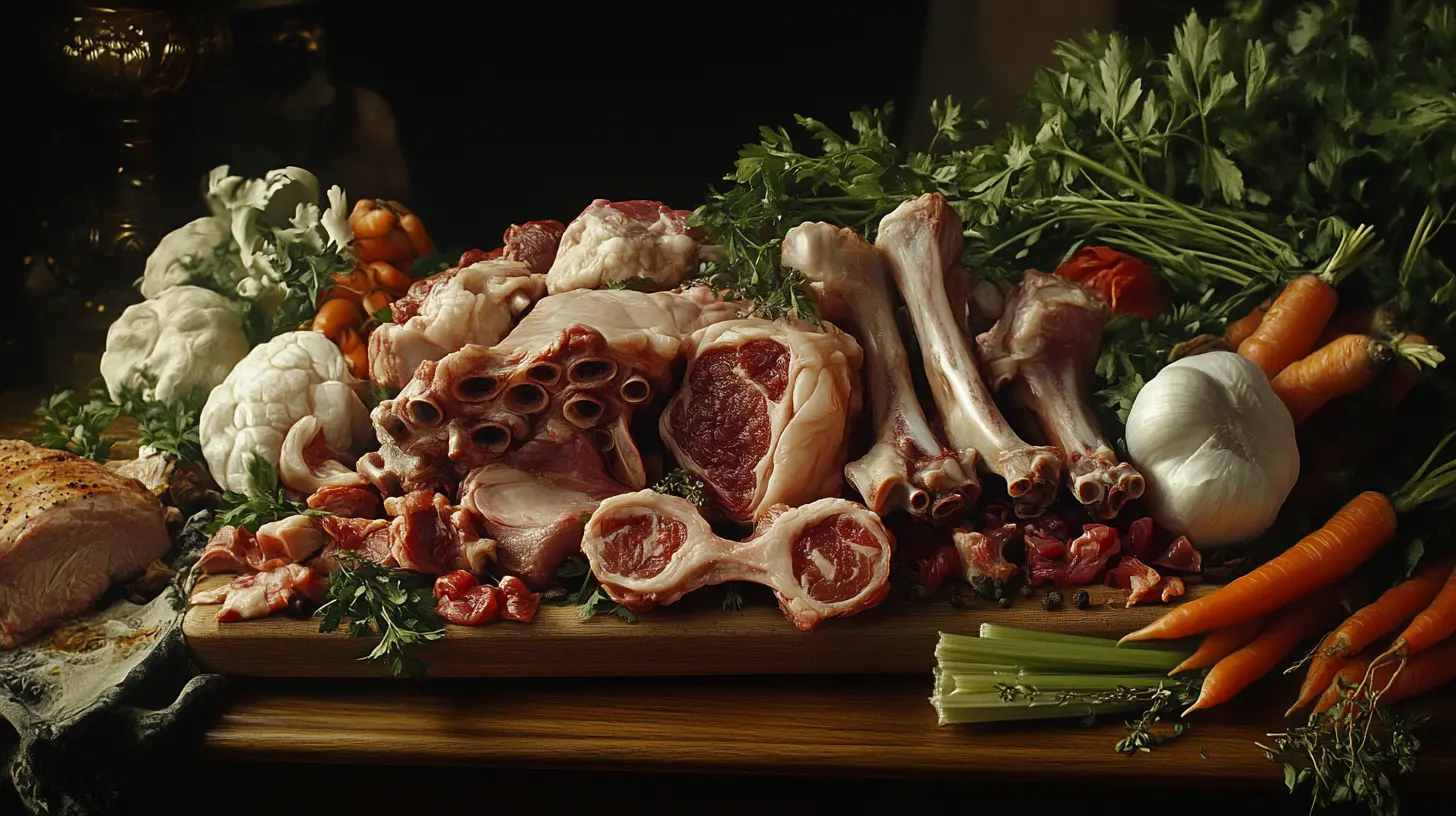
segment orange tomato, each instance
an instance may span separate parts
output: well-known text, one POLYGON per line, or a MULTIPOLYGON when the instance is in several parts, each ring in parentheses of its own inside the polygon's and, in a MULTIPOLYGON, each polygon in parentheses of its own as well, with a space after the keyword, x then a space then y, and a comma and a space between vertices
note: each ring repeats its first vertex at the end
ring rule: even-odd
POLYGON ((1105 246, 1084 247, 1055 270, 1056 275, 1080 284, 1096 293, 1110 305, 1114 314, 1132 313, 1152 320, 1165 310, 1166 297, 1159 281, 1142 260, 1105 246))
POLYGON ((408 235, 400 230, 391 230, 377 237, 356 237, 354 244, 355 254, 359 261, 366 264, 377 261, 393 262, 404 262, 412 260, 416 255, 408 235))
POLYGON ((397 293, 396 296, 401 296, 407 291, 414 281, 408 274, 392 264, 382 261, 375 261, 367 265, 367 270, 375 288, 397 293))
POLYGON ((313 320, 312 328, 322 333, 331 340, 338 338, 342 332, 352 329, 362 324, 364 317, 360 305, 348 299, 336 298, 327 301, 320 307, 313 320))

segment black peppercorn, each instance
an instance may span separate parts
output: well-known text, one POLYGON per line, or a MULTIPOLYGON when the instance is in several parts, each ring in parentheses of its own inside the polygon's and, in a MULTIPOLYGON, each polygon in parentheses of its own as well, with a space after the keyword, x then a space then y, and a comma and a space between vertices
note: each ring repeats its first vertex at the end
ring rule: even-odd
POLYGON ((922 601, 928 593, 928 589, 922 584, 917 583, 911 586, 908 591, 906 596, 909 601, 913 603, 922 601))
POLYGON ((1078 609, 1086 609, 1090 602, 1089 593, 1085 590, 1077 590, 1073 596, 1073 604, 1078 609))
POLYGON ((1062 604, 1062 597, 1060 592, 1056 590, 1052 590, 1047 594, 1043 600, 1043 604, 1044 608, 1050 610, 1060 608, 1062 604))
POLYGON ((1023 584, 1019 591, 1022 598, 1030 599, 1034 594, 1034 587, 1030 584, 1023 584))
POLYGON ((952 591, 950 598, 950 603, 952 607, 957 609, 964 608, 967 604, 966 598, 958 589, 952 591))
POLYGON ((1005 609, 1010 608, 1012 604, 1011 599, 1003 595, 998 599, 998 603, 1001 608, 1005 609))

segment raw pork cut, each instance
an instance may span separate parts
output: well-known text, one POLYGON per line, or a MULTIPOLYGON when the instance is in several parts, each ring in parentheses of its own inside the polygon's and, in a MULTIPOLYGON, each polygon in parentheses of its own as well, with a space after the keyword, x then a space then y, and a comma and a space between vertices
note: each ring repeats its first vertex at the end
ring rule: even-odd
POLYGON ((855 339, 826 322, 821 332, 808 325, 747 318, 714 324, 694 334, 688 344, 688 366, 682 386, 659 418, 661 437, 683 470, 703 480, 726 515, 739 522, 752 522, 774 503, 794 506, 841 493, 850 421, 862 405, 858 378, 863 355, 855 339))
POLYGON ((389 526, 390 553, 401 568, 437 576, 455 570, 464 570, 474 574, 481 574, 494 553, 495 542, 482 536, 470 511, 453 505, 444 495, 427 491, 417 491, 385 500, 385 510, 392 517, 389 526))
POLYGON ((567 227, 546 280, 550 294, 580 289, 597 289, 608 283, 643 278, 666 287, 676 286, 697 270, 700 260, 716 256, 714 248, 701 245, 699 232, 688 228, 684 220, 692 213, 670 208, 659 202, 641 200, 618 202, 596 199, 567 227))
POLYGON ((910 377, 910 364, 893 313, 893 303, 880 253, 855 231, 819 222, 798 225, 785 236, 781 253, 783 266, 797 270, 810 282, 821 316, 849 326, 865 350, 869 396, 877 439, 867 455, 845 466, 845 475, 873 512, 883 515, 893 508, 903 508, 915 515, 943 519, 974 504, 979 494, 975 450, 951 451, 936 437, 919 403, 910 377))
POLYGON ((922 352, 924 367, 950 443, 959 450, 975 449, 989 468, 1004 478, 1018 517, 1038 517, 1051 503, 1060 484, 1061 462, 1055 448, 1031 446, 1016 434, 992 399, 972 353, 963 312, 959 316, 946 290, 946 272, 957 261, 963 242, 962 223, 940 194, 932 193, 905 202, 881 221, 875 245, 883 252, 909 312, 922 352))
POLYGON ((159 500, 137 480, 121 476, 95 462, 64 452, 39 448, 22 441, 0 440, 0 648, 13 648, 53 624, 86 611, 113 582, 140 574, 147 565, 164 555, 171 546, 159 500))
POLYGON ((785 616, 800 630, 810 630, 829 617, 853 615, 876 605, 886 597, 894 540, 876 515, 856 503, 836 498, 821 499, 799 508, 776 507, 766 515, 751 538, 739 543, 716 536, 694 506, 684 499, 648 490, 605 500, 587 523, 582 546, 596 578, 614 600, 637 612, 672 603, 697 588, 733 581, 749 581, 771 587, 785 616))
POLYGON ((190 606, 223 605, 216 617, 217 622, 230 622, 265 617, 285 607, 298 595, 316 603, 323 601, 328 585, 317 571, 308 566, 274 561, 263 571, 238 576, 228 584, 215 589, 194 594, 189 601, 190 606))
POLYGON ((525 225, 511 225, 503 234, 503 246, 488 253, 480 250, 472 250, 462 255, 460 267, 480 260, 497 259, 527 263, 533 273, 544 275, 548 273, 555 259, 565 228, 560 222, 553 220, 528 221, 525 225))
POLYGON ((382 402, 372 414, 382 449, 361 459, 357 469, 387 495, 419 489, 452 493, 462 476, 530 440, 547 421, 562 420, 588 434, 607 455, 611 474, 634 489, 645 486, 645 467, 628 430, 633 409, 668 389, 685 337, 701 327, 736 316, 741 305, 725 301, 702 286, 682 293, 647 293, 625 290, 584 290, 546 297, 496 347, 469 346, 436 362, 427 361, 395 399, 382 402))
POLYGON ((1102 331, 1111 313, 1105 302, 1074 282, 1030 270, 1006 299, 1004 313, 992 329, 977 340, 992 390, 1009 385, 1017 403, 1035 415, 1046 438, 1061 451, 1072 494, 1098 519, 1114 518, 1127 501, 1143 495, 1145 479, 1129 464, 1119 463, 1084 401, 1099 350, 1102 331))
POLYGON ((239 572, 252 572, 266 570, 273 563, 291 564, 302 563, 311 558, 329 542, 330 538, 316 518, 299 514, 261 525, 255 535, 245 528, 223 527, 209 539, 195 566, 202 573, 239 572))
POLYGON ((557 425, 498 461, 487 463, 467 476, 460 489, 460 504, 477 514, 487 534, 495 541, 496 568, 521 577, 533 590, 549 587, 562 560, 579 549, 585 520, 603 500, 628 490, 606 474, 600 453, 579 432, 557 425))
POLYGON ((394 304, 394 322, 382 324, 369 335, 370 377, 375 383, 399 388, 405 385, 424 361, 437 360, 470 344, 492 346, 509 331, 515 319, 545 293, 544 280, 525 263, 503 260, 485 260, 416 282, 405 296, 394 304))

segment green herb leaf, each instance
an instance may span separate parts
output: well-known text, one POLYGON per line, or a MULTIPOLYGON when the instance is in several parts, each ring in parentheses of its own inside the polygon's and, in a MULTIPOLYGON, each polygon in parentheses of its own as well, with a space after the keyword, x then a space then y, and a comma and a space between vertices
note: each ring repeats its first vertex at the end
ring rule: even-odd
POLYGON ((340 567, 330 574, 327 601, 316 610, 315 616, 321 618, 319 632, 334 632, 346 619, 349 623, 349 637, 380 637, 378 644, 362 660, 388 663, 394 677, 424 677, 426 665, 408 653, 408 647, 421 643, 438 640, 444 636, 443 622, 436 613, 436 602, 431 588, 415 573, 382 567, 351 551, 340 551, 335 555, 340 567))

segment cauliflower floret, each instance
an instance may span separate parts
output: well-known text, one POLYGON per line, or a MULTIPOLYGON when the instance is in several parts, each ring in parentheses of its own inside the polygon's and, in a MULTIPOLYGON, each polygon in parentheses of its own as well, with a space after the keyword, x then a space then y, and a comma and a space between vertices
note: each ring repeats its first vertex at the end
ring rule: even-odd
POLYGON ((158 297, 128 307, 108 330, 106 348, 99 367, 113 400, 124 386, 141 386, 140 377, 145 371, 156 378, 156 384, 143 395, 164 402, 184 397, 196 391, 206 392, 222 382, 237 362, 248 353, 249 344, 244 332, 240 306, 215 292, 194 286, 182 285, 165 289, 158 297))
POLYGON ((232 291, 246 275, 239 249, 234 241, 228 221, 214 217, 204 217, 195 220, 169 233, 162 238, 147 260, 140 289, 144 297, 155 298, 171 287, 197 283, 210 283, 220 291, 232 291))
POLYGON ((341 452, 351 452, 374 438, 368 410, 353 389, 355 383, 338 348, 322 334, 307 330, 282 334, 253 349, 211 393, 200 416, 200 434, 204 457, 215 480, 226 490, 243 492, 248 488, 247 461, 256 455, 276 466, 286 434, 295 422, 309 415, 317 418, 329 447, 341 452))

